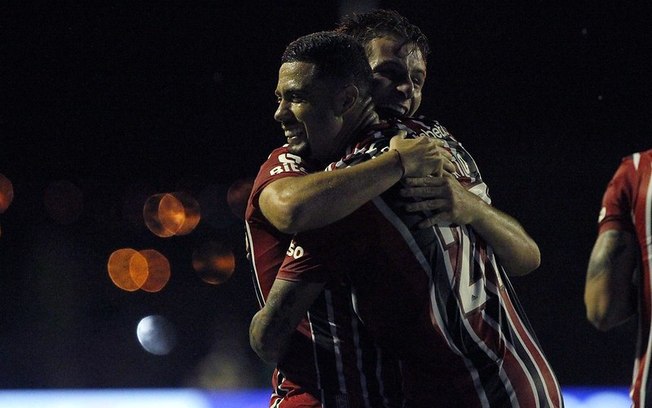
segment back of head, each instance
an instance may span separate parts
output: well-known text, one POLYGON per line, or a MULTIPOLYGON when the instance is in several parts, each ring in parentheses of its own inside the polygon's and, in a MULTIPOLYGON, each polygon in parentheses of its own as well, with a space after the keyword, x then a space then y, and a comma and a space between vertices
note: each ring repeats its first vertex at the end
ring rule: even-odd
POLYGON ((315 64, 315 74, 317 79, 339 82, 342 86, 350 84, 356 85, 362 95, 367 94, 371 85, 372 75, 370 66, 363 48, 354 38, 348 35, 331 31, 323 31, 302 36, 288 45, 282 56, 281 63, 300 62, 315 64))
POLYGON ((409 22, 409 20, 394 10, 377 9, 366 13, 356 13, 343 17, 336 27, 335 31, 353 36, 357 40, 367 49, 370 41, 376 38, 388 36, 394 37, 398 39, 402 38, 409 42, 416 44, 420 50, 425 61, 430 52, 430 49, 427 37, 420 29, 419 27, 409 22))

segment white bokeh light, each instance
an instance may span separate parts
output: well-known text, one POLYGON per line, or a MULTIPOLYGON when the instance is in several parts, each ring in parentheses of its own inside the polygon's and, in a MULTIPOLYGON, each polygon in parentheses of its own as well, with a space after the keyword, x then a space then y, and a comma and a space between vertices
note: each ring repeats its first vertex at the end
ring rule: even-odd
POLYGON ((165 317, 158 315, 151 315, 144 318, 138 323, 137 330, 137 337, 140 343, 145 350, 152 354, 159 355, 166 355, 173 349, 176 344, 176 331, 173 325, 165 317))

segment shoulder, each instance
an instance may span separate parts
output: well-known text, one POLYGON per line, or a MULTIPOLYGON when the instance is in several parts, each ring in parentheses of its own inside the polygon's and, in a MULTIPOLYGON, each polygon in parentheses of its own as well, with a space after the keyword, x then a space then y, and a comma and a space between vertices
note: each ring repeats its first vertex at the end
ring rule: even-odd
POLYGON ((270 153, 266 161, 260 167, 257 175, 254 181, 252 191, 250 197, 250 205, 257 206, 259 197, 262 190, 274 181, 287 177, 293 177, 302 176, 317 170, 315 164, 295 154, 291 153, 286 145, 275 149, 270 153))
POLYGON ((403 127, 413 131, 419 135, 424 135, 452 141, 456 141, 455 137, 439 122, 436 120, 428 118, 424 116, 420 116, 416 117, 405 117, 396 119, 396 126, 400 128, 403 127))

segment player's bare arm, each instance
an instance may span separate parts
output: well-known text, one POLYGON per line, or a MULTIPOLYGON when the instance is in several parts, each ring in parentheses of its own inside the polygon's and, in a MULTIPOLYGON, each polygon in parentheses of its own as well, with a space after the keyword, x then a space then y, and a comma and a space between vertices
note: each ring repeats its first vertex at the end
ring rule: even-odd
POLYGON ((637 291, 633 280, 634 272, 638 265, 638 247, 635 236, 630 231, 608 230, 599 234, 592 251, 589 261, 586 280, 584 298, 588 320, 597 328, 601 330, 608 330, 624 322, 636 313, 636 301, 637 291))
POLYGON ((450 165, 450 154, 444 149, 442 141, 426 138, 406 139, 402 133, 390 140, 390 150, 376 158, 351 167, 335 171, 314 173, 299 177, 288 177, 274 181, 261 192, 259 204, 264 216, 280 231, 286 233, 296 233, 325 226, 345 217, 370 200, 387 190, 404 176, 418 177, 432 173, 435 169, 450 165))
POLYGON ((249 333, 251 346, 261 359, 268 363, 276 363, 284 351, 292 334, 302 319, 306 316, 306 312, 323 289, 324 283, 296 282, 276 279, 271 289, 265 306, 255 314, 251 321, 249 333))
POLYGON ((460 184, 450 172, 444 172, 444 177, 416 178, 405 180, 407 187, 401 190, 401 194, 406 197, 417 197, 428 198, 421 201, 406 204, 406 210, 414 212, 425 210, 430 210, 435 214, 418 224, 420 228, 427 228, 436 224, 446 224, 469 225, 491 246, 509 275, 524 275, 538 268, 540 264, 540 251, 537 244, 527 233, 518 221, 488 204, 460 184))

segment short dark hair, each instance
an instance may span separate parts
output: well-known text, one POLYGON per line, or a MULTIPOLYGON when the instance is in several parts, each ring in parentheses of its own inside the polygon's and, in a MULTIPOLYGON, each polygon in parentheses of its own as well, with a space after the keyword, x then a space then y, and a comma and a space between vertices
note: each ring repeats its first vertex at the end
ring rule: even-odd
POLYGON ((408 42, 416 44, 423 56, 425 61, 430 53, 430 48, 427 36, 423 33, 419 27, 409 22, 409 20, 394 10, 378 9, 364 13, 355 13, 343 17, 336 27, 335 31, 351 35, 363 45, 368 52, 369 42, 375 38, 387 36, 392 36, 398 39, 403 38, 408 42))
POLYGON ((287 46, 281 58, 281 63, 298 62, 305 62, 314 64, 316 78, 339 81, 343 83, 350 82, 357 86, 362 94, 366 94, 371 87, 372 75, 371 69, 363 47, 357 40, 347 34, 330 31, 322 31, 300 37, 287 46))

